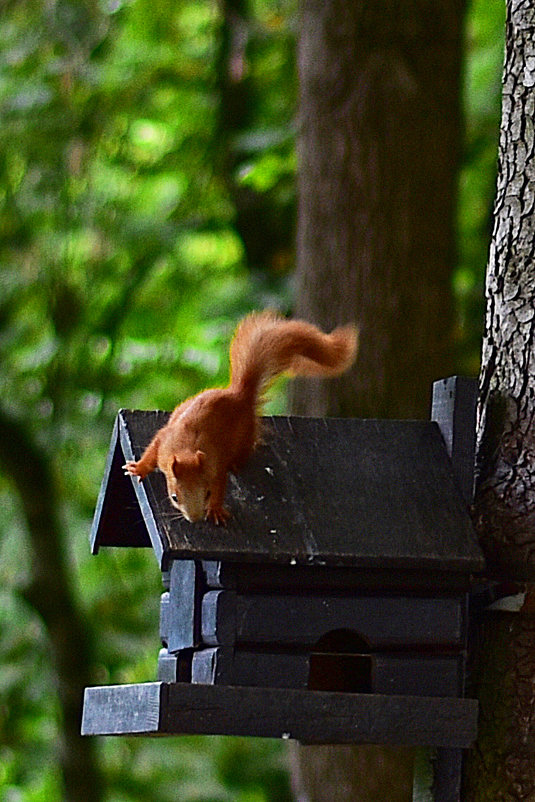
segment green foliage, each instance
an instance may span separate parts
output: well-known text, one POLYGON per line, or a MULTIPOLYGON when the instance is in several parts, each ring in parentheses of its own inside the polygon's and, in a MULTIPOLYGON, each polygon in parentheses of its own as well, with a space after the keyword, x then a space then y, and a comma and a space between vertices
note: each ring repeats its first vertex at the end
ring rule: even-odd
MULTIPOLYGON (((235 320, 252 306, 262 305, 267 283, 251 283, 227 185, 215 162, 219 108, 216 67, 222 20, 217 4, 209 0, 76 2, 60 1, 5 3, 0 24, 0 110, 0 385, 2 413, 23 423, 54 467, 76 588, 84 589, 79 600, 98 635, 95 674, 100 682, 154 679, 158 649, 157 628, 160 575, 151 553, 102 554, 97 561, 88 558, 87 535, 113 420, 119 406, 169 408, 201 387, 226 381, 228 344, 235 320)), ((7 477, 0 481, 0 500, 6 513, 2 524, 1 701, 0 710, 0 800, 60 800, 63 791, 54 753, 61 723, 45 627, 24 598, 31 564, 22 515, 7 477)), ((287 798, 287 781, 278 746, 177 740, 171 745, 127 741, 102 743, 102 759, 111 799, 263 800, 287 798), (248 773, 233 774, 232 764, 250 761, 248 773)), ((274 103, 254 117, 247 135, 254 141, 256 127, 279 129, 287 124, 274 103)), ((265 63, 280 50, 277 38, 260 19, 257 24, 265 63)), ((247 148, 251 168, 267 149, 247 148)), ((273 169, 269 188, 272 192, 278 180, 273 169)))
MULTIPOLYGON (((295 0, 252 0, 244 6, 242 46, 225 62, 223 4, 208 0, 6 0, 0 21, 0 412, 22 423, 54 469, 75 593, 96 636, 96 680, 105 683, 154 679, 159 645, 156 641, 160 576, 152 554, 144 551, 101 553, 97 559, 88 557, 87 537, 114 416, 118 407, 169 408, 203 387, 226 381, 228 344, 235 321, 251 307, 288 306, 295 206, 295 0), (222 80, 230 65, 235 67, 234 82, 222 80)), ((0 475, 0 586, 0 802, 55 802, 63 797, 56 748, 61 721, 46 629, 25 596, 31 563, 22 510, 9 477, 0 475)), ((281 745, 254 739, 101 740, 99 746, 109 802, 149 799, 191 802, 283 802, 291 798, 281 745)), ((492 195, 499 91, 499 42, 503 41, 501 3, 475 0, 471 13, 467 78, 467 145, 461 182, 460 261, 455 283, 461 303, 460 344, 472 362, 492 195)), ((281 391, 268 411, 282 411, 281 391)))
POLYGON ((109 800, 152 799, 173 802, 178 799, 185 802, 289 802, 292 798, 289 792, 284 761, 279 745, 275 742, 262 742, 258 740, 220 737, 166 738, 164 752, 159 744, 149 740, 131 739, 112 744, 109 740, 103 745, 103 759, 109 775, 109 800), (167 772, 161 769, 167 765, 167 772))

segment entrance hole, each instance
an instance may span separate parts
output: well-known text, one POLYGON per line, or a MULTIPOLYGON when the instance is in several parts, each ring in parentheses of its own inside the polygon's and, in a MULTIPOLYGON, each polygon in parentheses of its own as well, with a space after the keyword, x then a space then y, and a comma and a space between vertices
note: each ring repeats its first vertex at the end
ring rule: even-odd
POLYGON ((310 657, 308 689, 315 690, 360 693, 372 693, 372 659, 369 646, 365 639, 352 630, 336 630, 323 635, 313 648, 310 657))

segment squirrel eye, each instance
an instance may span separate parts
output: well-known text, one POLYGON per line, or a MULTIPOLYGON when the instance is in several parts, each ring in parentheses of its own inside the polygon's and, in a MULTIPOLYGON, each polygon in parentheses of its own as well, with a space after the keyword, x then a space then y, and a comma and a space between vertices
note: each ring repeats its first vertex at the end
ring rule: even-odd
POLYGON ((170 497, 172 501, 177 502, 177 495, 176 493, 172 493, 170 497))

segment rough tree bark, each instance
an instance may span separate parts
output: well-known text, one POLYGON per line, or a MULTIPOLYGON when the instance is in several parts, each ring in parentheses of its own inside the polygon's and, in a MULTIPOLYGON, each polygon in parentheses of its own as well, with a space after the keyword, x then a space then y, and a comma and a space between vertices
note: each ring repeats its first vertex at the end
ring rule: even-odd
MULTIPOLYGON (((508 0, 499 167, 493 231, 487 274, 487 310, 480 382, 476 466, 475 520, 489 561, 499 576, 535 580, 535 378, 535 136, 534 132, 535 92, 535 0, 508 0)), ((525 601, 520 612, 487 612, 484 617, 473 680, 481 703, 478 746, 471 751, 467 763, 465 797, 467 802, 535 800, 535 610, 533 585, 525 585, 525 601)))
MULTIPOLYGON (((297 314, 329 328, 340 322, 357 321, 361 331, 361 345, 355 370, 337 380, 293 383, 292 412, 296 414, 403 418, 428 417, 432 380, 452 374, 453 365, 451 272, 454 261, 454 215, 459 145, 461 135, 460 86, 464 1, 460 0, 381 0, 371 3, 364 0, 301 0, 299 56, 300 108, 297 314)), ((311 802, 403 801, 412 799, 412 768, 406 751, 369 746, 364 748, 305 747, 298 752, 294 774, 297 798, 311 802)))

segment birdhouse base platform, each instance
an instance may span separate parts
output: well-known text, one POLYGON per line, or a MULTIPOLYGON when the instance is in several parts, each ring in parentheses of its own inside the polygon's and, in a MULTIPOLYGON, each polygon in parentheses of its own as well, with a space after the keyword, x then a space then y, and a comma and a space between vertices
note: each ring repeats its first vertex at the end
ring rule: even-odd
POLYGON ((306 743, 366 743, 431 746, 453 748, 469 748, 476 739, 478 702, 470 699, 347 693, 271 688, 221 686, 184 683, 149 682, 136 684, 93 687, 87 688, 85 694, 82 727, 82 735, 135 735, 218 734, 293 739, 306 743))

